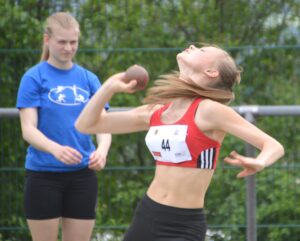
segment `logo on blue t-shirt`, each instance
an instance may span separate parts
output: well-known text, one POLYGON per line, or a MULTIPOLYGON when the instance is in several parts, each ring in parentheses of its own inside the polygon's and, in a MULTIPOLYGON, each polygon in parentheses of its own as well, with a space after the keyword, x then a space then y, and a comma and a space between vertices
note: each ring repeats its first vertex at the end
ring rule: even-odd
POLYGON ((89 97, 89 92, 75 85, 72 86, 57 86, 56 88, 52 88, 49 92, 48 94, 48 98, 53 102, 60 105, 79 105, 88 101, 89 97))

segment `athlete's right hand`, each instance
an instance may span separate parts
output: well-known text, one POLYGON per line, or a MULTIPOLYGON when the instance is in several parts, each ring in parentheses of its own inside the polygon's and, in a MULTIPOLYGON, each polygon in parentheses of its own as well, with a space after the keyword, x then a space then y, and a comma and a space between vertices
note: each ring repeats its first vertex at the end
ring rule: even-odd
POLYGON ((66 164, 78 164, 81 162, 82 156, 80 152, 79 152, 75 149, 71 147, 59 145, 55 147, 52 153, 55 157, 58 160, 66 164))
POLYGON ((125 72, 120 72, 122 73, 118 73, 111 76, 105 81, 102 87, 102 88, 105 86, 109 86, 113 91, 115 93, 119 92, 132 93, 136 92, 136 89, 134 88, 137 84, 137 81, 135 80, 131 80, 130 82, 126 83, 125 80, 125 72))

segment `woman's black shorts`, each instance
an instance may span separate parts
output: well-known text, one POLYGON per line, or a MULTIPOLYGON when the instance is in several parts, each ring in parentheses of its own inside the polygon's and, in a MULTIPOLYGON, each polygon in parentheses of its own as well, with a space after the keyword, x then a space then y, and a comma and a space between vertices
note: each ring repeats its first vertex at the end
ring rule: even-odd
POLYGON ((137 207, 131 225, 126 233, 123 241, 199 241, 204 241, 207 227, 205 218, 204 209, 189 209, 166 206, 156 202, 154 202, 146 194, 137 207))
POLYGON ((80 219, 95 219, 97 199, 97 192, 98 190, 96 172, 87 168, 78 171, 68 172, 39 172, 26 170, 26 174, 24 192, 24 205, 26 218, 36 220, 49 219, 61 217, 80 219))

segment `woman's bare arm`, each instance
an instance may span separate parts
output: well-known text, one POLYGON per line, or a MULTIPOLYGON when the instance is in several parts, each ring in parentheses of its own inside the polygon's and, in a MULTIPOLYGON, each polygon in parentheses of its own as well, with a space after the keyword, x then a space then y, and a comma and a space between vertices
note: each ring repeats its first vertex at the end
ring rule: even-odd
POLYGON ((198 114, 203 118, 208 129, 214 130, 214 129, 223 131, 231 135, 235 136, 248 143, 260 150, 260 153, 255 158, 243 156, 234 151, 228 157, 224 160, 232 165, 241 166, 247 169, 239 174, 240 177, 252 174, 263 169, 263 168, 271 165, 284 155, 284 148, 278 141, 242 117, 231 108, 222 104, 208 100, 204 102, 198 114))
POLYGON ((124 77, 124 73, 114 75, 109 78, 95 94, 87 104, 77 120, 75 126, 78 130, 84 133, 94 134, 97 133, 110 133, 114 134, 127 133, 147 130, 149 127, 150 116, 154 109, 147 106, 141 106, 128 111, 108 112, 108 113, 104 111, 105 103, 109 102, 115 93, 121 92, 128 93, 134 93, 134 86, 136 85, 136 81, 134 80, 128 83, 123 83, 122 78, 124 77))

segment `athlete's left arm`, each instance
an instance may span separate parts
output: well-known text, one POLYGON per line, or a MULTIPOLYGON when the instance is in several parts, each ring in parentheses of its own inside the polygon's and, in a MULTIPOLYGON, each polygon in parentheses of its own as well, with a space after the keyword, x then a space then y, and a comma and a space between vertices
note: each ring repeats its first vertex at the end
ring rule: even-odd
POLYGON ((231 108, 225 105, 212 101, 208 101, 204 113, 205 113, 203 117, 210 126, 210 129, 220 130, 237 137, 252 145, 260 150, 260 153, 255 157, 249 157, 243 156, 234 151, 230 153, 230 156, 225 158, 226 163, 242 167, 245 169, 237 176, 244 177, 253 174, 261 170, 270 165, 271 165, 284 155, 284 148, 278 141, 245 119, 231 108))

